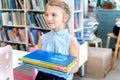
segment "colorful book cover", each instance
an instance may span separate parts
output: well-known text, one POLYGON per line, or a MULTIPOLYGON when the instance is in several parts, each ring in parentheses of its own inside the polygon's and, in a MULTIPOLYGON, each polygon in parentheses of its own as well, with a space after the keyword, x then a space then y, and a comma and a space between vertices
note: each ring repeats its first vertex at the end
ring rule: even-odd
POLYGON ((19 60, 24 62, 27 63, 35 65, 44 67, 53 69, 58 70, 64 72, 68 72, 77 64, 76 57, 65 55, 61 55, 63 54, 57 53, 49 52, 41 50, 36 50, 36 51, 29 53, 31 54, 26 55, 23 57, 19 58, 19 60))

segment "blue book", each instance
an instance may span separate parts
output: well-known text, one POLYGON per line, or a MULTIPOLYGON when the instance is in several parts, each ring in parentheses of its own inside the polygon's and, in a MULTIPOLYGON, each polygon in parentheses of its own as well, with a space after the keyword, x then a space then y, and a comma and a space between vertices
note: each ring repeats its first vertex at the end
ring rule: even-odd
POLYGON ((38 44, 38 40, 36 34, 36 30, 32 29, 31 32, 33 36, 35 44, 36 46, 38 44))
POLYGON ((31 27, 35 27, 34 22, 31 15, 29 14, 31 13, 27 13, 27 17, 29 22, 29 24, 31 27))
POLYGON ((15 4, 14 0, 10 0, 10 3, 11 9, 15 9, 15 4))
MULTIPOLYGON (((64 55, 59 53, 50 52, 42 50, 34 50, 36 51, 32 52, 31 53, 24 56, 21 58, 26 58, 32 60, 44 62, 49 64, 53 64, 62 66, 67 67, 73 63, 76 59, 76 57, 68 55, 64 55)), ((23 62, 24 62, 24 61, 23 60, 23 62)))

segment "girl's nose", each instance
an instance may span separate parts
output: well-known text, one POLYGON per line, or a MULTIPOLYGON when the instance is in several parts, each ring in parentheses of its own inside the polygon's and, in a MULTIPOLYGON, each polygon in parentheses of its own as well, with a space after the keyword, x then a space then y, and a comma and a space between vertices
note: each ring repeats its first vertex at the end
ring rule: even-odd
POLYGON ((45 18, 48 20, 52 20, 52 15, 51 17, 50 15, 45 18))

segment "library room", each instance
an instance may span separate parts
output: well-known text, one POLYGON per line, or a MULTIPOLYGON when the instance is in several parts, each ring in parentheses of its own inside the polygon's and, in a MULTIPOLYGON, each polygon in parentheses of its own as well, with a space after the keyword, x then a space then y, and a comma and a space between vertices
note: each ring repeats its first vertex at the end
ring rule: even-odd
POLYGON ((120 75, 119 77, 120 71, 120 0, 0 0, 0 80, 120 80, 120 75))

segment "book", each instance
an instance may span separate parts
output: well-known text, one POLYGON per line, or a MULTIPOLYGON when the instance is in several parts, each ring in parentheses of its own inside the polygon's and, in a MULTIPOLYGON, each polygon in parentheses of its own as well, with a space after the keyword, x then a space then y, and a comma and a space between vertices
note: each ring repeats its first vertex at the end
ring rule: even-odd
POLYGON ((18 0, 18 2, 21 7, 22 10, 24 7, 24 1, 22 0, 18 0))
POLYGON ((95 20, 97 19, 86 19, 88 18, 84 19, 84 28, 89 28, 90 29, 94 27, 95 26, 99 25, 99 23, 95 20))
POLYGON ((37 1, 33 0, 32 1, 33 10, 37 10, 38 6, 37 8, 36 2, 37 1))
POLYGON ((24 58, 21 58, 23 59, 19 59, 21 60, 25 63, 26 63, 38 66, 43 67, 50 69, 51 69, 63 72, 67 73, 71 73, 74 68, 77 64, 77 61, 74 61, 70 66, 66 67, 61 66, 57 65, 50 64, 42 62, 32 60, 24 58))
POLYGON ((65 78, 69 76, 69 73, 66 73, 54 70, 45 68, 43 67, 33 65, 25 63, 18 63, 22 66, 29 67, 30 68, 34 68, 45 73, 51 74, 61 77, 65 78))
POLYGON ((40 10, 44 10, 45 6, 44 8, 44 0, 39 0, 40 6, 39 5, 40 10))
POLYGON ((15 9, 15 5, 14 0, 10 0, 10 3, 11 9, 15 9))
POLYGON ((76 57, 71 56, 69 55, 65 55, 58 53, 49 52, 41 50, 34 50, 36 51, 32 52, 31 53, 24 56, 20 58, 19 59, 19 60, 24 62, 27 63, 43 67, 52 69, 64 72, 68 72, 68 73, 72 71, 70 70, 76 66, 78 62, 76 61, 76 57))

